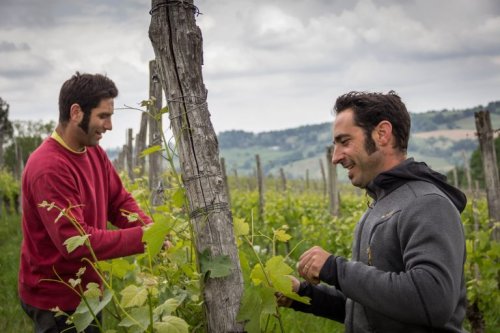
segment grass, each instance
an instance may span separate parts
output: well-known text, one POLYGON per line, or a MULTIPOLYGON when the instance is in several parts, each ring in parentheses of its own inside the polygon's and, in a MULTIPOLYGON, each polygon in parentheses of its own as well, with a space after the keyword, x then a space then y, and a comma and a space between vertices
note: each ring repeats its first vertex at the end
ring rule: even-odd
POLYGON ((3 212, 0 215, 0 270, 2 275, 0 287, 0 332, 29 332, 34 330, 31 321, 21 308, 18 295, 17 288, 19 261, 19 253, 22 236, 20 219, 20 215, 8 215, 3 212))

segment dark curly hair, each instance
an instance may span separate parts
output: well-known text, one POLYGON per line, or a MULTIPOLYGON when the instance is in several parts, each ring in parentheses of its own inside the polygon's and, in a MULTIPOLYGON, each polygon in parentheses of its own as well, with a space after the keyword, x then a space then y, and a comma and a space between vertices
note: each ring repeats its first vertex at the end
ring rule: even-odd
POLYGON ((380 93, 362 92, 352 91, 337 98, 334 109, 336 115, 348 109, 352 109, 354 114, 354 120, 355 124, 363 129, 365 136, 365 148, 369 154, 373 153, 376 149, 375 143, 371 136, 372 131, 380 122, 385 120, 391 122, 395 139, 395 148, 404 153, 407 151, 411 124, 410 116, 405 105, 397 94, 391 90, 386 94, 380 93))
POLYGON ((118 94, 118 90, 112 80, 105 76, 100 74, 81 74, 77 71, 71 78, 64 82, 61 88, 59 96, 59 122, 62 124, 66 124, 70 118, 70 109, 73 104, 78 104, 84 113, 84 117, 81 126, 83 128, 87 128, 90 117, 91 110, 99 105, 102 99, 109 98, 115 98, 118 94))

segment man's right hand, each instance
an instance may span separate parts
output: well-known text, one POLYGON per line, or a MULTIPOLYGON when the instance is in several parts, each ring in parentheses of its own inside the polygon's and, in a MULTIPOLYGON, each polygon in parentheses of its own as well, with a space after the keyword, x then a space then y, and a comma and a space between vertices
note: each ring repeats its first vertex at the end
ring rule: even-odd
MULTIPOLYGON (((283 307, 290 307, 293 301, 293 300, 289 298, 281 293, 277 292, 275 295, 277 299, 277 302, 278 306, 283 307)), ((292 282, 292 291, 296 293, 298 293, 299 288, 300 286, 300 281, 296 278, 294 276, 288 275, 292 282)))

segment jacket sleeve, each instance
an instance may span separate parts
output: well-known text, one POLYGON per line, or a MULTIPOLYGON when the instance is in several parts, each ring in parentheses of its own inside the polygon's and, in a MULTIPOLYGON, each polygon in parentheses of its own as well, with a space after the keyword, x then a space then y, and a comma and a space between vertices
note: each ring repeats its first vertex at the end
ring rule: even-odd
POLYGON ((325 284, 316 285, 312 285, 305 281, 301 283, 298 293, 301 296, 306 296, 311 298, 311 304, 308 305, 297 301, 293 301, 291 307, 295 310, 308 313, 327 318, 343 323, 345 316, 345 306, 346 298, 340 291, 333 287, 325 284))
POLYGON ((399 214, 397 231, 405 270, 401 272, 386 272, 361 262, 349 261, 341 257, 335 257, 334 270, 331 265, 327 273, 323 272, 324 279, 338 288, 349 298, 384 315, 402 322, 438 327, 444 325, 452 315, 461 293, 461 285, 463 281, 463 268, 465 257, 465 240, 459 213, 449 200, 437 194, 430 194, 417 198, 399 214))

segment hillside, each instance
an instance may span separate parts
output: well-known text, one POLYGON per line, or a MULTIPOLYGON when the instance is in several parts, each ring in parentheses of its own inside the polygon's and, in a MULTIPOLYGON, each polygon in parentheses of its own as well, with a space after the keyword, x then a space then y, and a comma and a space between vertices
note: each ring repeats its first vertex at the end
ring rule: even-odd
MULTIPOLYGON (((239 174, 250 174, 254 172, 255 166, 255 155, 259 153, 265 175, 278 175, 279 169, 283 167, 288 177, 300 178, 305 176, 307 169, 311 178, 320 178, 320 158, 326 164, 326 147, 331 144, 331 123, 323 123, 314 125, 307 125, 284 130, 253 133, 239 130, 225 131, 218 134, 221 156, 225 158, 227 173, 232 174, 236 169, 239 174)), ((478 106, 473 108, 458 110, 429 111, 424 113, 411 113, 412 123, 412 128, 408 155, 427 162, 431 166, 436 170, 444 172, 452 168, 456 165, 463 165, 463 153, 468 158, 478 144, 477 140, 474 135, 475 129, 474 112, 481 110, 483 106, 478 106)), ((500 128, 500 101, 489 103, 486 107, 490 112, 493 128, 500 128)), ((345 175, 340 171, 340 178, 345 180, 345 175)))

